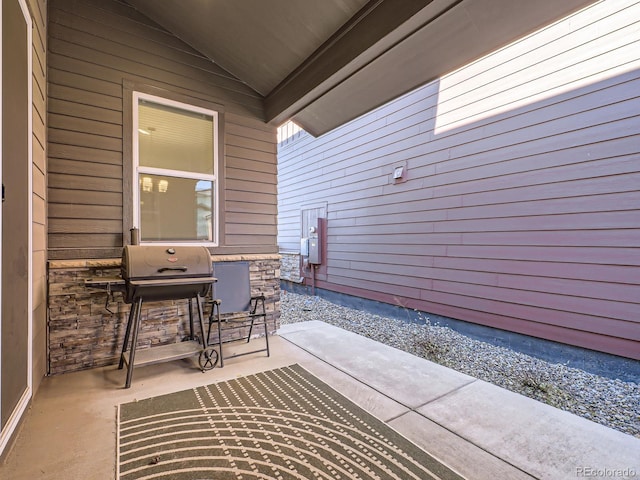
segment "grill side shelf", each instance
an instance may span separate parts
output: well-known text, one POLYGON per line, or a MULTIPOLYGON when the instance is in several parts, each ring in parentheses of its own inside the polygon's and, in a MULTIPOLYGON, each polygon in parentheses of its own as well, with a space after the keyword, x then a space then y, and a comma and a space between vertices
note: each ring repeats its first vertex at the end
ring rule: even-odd
POLYGON ((104 307, 107 312, 113 315, 115 312, 109 309, 109 304, 110 298, 113 298, 113 292, 126 292, 126 281, 121 277, 92 277, 84 280, 84 282, 86 287, 100 290, 105 290, 107 294, 104 307))
POLYGON ((121 277, 92 277, 84 280, 85 285, 88 287, 116 291, 119 289, 122 291, 125 285, 125 280, 121 277))

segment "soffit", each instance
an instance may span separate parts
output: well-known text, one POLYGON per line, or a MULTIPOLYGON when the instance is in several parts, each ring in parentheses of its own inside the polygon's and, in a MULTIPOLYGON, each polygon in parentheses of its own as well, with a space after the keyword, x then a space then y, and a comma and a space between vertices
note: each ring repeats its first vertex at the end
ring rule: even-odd
POLYGON ((265 121, 278 125, 292 119, 314 135, 320 135, 409 91, 594 2, 590 0, 373 0, 188 0, 126 0, 134 7, 250 86, 264 97, 265 121))
POLYGON ((159 0, 127 0, 131 5, 264 96, 270 93, 277 85, 366 4, 368 0, 159 0))

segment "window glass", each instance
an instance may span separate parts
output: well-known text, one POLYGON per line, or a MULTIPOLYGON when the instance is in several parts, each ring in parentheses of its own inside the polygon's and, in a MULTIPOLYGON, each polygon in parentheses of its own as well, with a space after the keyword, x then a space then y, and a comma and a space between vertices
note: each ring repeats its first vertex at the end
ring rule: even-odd
POLYGON ((193 179, 147 174, 141 174, 139 178, 141 232, 143 241, 188 241, 192 240, 205 241, 213 241, 213 194, 213 182, 193 179))
POLYGON ((142 242, 202 242, 216 244, 216 167, 215 163, 216 135, 216 113, 195 107, 190 111, 188 104, 181 108, 168 100, 166 105, 159 98, 138 94, 137 101, 133 103, 137 108, 137 135, 136 166, 134 184, 137 188, 137 224, 142 242))
POLYGON ((213 138, 214 132, 212 116, 156 103, 141 99, 139 102, 138 119, 139 165, 143 166, 187 171, 198 173, 213 174, 213 138))

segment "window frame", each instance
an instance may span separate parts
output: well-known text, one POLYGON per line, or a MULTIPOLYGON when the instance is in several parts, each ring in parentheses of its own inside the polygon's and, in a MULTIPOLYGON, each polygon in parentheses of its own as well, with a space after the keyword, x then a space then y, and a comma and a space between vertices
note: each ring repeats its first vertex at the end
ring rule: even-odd
POLYGON ((220 164, 220 141, 222 133, 220 127, 220 111, 171 99, 133 89, 132 93, 131 118, 131 179, 132 217, 131 228, 140 229, 140 200, 139 179, 142 174, 175 176, 173 177, 210 181, 213 187, 212 198, 212 213, 213 217, 212 226, 212 240, 202 241, 194 240, 142 240, 142 234, 140 230, 140 244, 153 245, 193 245, 209 247, 216 247, 220 245, 221 232, 220 228, 221 222, 221 180, 219 176, 220 164), (165 105, 179 109, 207 115, 212 117, 213 139, 213 174, 202 174, 186 171, 140 166, 139 156, 138 108, 141 99, 154 103, 165 105))

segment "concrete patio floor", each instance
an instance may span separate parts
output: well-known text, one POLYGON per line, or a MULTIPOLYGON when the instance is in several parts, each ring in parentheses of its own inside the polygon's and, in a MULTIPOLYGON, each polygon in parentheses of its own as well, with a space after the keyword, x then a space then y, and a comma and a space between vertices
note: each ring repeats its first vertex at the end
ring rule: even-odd
MULTIPOLYGON (((46 378, 25 418, 15 443, 0 467, 0 479, 115 479, 116 439, 116 408, 118 404, 211 383, 297 363, 469 479, 505 479, 640 478, 640 440, 576 416, 325 323, 313 321, 283 326, 271 339, 271 355, 268 359, 263 353, 225 360, 225 367, 201 373, 189 359, 135 369, 131 389, 123 389, 125 373, 113 366, 46 378)), ((231 344, 226 350, 242 350, 243 344, 231 344)))

